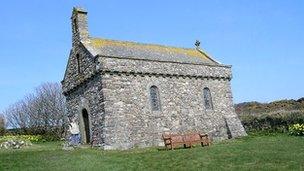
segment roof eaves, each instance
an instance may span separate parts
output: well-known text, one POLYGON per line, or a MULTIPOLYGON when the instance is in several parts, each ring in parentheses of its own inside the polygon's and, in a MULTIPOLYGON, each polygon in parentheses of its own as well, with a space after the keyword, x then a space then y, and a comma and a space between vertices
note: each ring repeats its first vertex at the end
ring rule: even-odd
POLYGON ((155 62, 170 63, 175 63, 186 64, 199 65, 203 65, 213 67, 223 67, 230 68, 233 66, 231 65, 226 65, 218 63, 206 63, 200 62, 202 63, 192 62, 180 62, 176 61, 162 60, 152 59, 148 59, 137 57, 128 57, 112 56, 107 56, 100 54, 98 54, 94 57, 96 58, 100 57, 111 58, 124 59, 135 60, 139 60, 155 62))
POLYGON ((216 64, 220 64, 223 65, 221 63, 214 59, 209 55, 201 49, 200 48, 196 48, 196 50, 205 56, 210 60, 216 63, 216 64))

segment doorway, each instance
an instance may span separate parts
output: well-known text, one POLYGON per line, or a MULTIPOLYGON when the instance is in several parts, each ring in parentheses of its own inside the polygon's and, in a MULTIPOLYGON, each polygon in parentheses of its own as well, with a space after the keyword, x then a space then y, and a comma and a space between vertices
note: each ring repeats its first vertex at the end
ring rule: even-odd
POLYGON ((90 131, 89 120, 88 111, 85 109, 83 109, 82 112, 83 126, 83 130, 82 134, 83 138, 83 142, 86 144, 89 144, 90 142, 90 131))

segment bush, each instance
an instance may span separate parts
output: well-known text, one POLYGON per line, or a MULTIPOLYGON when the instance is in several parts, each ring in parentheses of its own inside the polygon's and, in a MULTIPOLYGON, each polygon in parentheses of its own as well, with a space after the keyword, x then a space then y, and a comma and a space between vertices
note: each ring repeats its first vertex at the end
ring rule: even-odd
POLYGON ((275 133, 284 133, 289 131, 289 125, 295 124, 298 123, 304 123, 304 115, 303 111, 298 113, 282 114, 279 113, 271 115, 262 115, 258 116, 246 115, 239 116, 247 132, 254 132, 275 133))
POLYGON ((0 128, 0 136, 4 135, 6 131, 5 128, 1 127, 0 128))
POLYGON ((57 133, 54 133, 54 131, 58 131, 59 128, 53 127, 48 129, 51 131, 46 132, 43 128, 37 127, 33 127, 35 128, 27 128, 26 131, 23 129, 19 128, 15 128, 7 129, 6 131, 6 135, 30 135, 34 136, 36 135, 40 136, 46 141, 56 141, 61 140, 64 136, 65 138, 65 132, 63 132, 59 135, 62 135, 60 136, 59 137, 57 133))
POLYGON ((304 136, 304 124, 292 124, 294 125, 290 125, 289 128, 289 134, 299 136, 304 136))
POLYGON ((25 141, 29 141, 33 143, 41 142, 45 142, 46 140, 40 135, 8 135, 4 136, 1 136, 0 139, 0 143, 13 140, 25 141))

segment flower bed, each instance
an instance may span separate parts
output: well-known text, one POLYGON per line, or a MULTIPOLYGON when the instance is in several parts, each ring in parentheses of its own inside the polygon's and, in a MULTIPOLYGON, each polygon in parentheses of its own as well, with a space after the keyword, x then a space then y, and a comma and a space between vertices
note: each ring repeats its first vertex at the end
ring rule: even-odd
POLYGON ((294 125, 290 125, 289 128, 289 133, 292 135, 300 136, 304 136, 304 124, 292 124, 294 125))
POLYGON ((17 149, 22 148, 26 146, 31 146, 32 144, 33 143, 38 142, 42 142, 44 139, 39 135, 8 135, 4 136, 0 136, 0 148, 11 149, 17 149))
POLYGON ((0 144, 0 148, 11 149, 18 149, 22 148, 26 146, 30 146, 32 145, 30 141, 16 140, 10 140, 3 142, 0 144))
POLYGON ((40 142, 44 141, 43 137, 40 135, 7 135, 3 136, 0 136, 0 143, 10 140, 18 140, 29 141, 33 143, 36 142, 40 142))

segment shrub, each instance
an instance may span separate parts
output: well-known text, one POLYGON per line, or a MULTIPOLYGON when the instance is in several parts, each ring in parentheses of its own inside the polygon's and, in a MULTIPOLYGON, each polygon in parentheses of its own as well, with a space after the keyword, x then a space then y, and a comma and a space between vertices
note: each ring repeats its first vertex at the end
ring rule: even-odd
POLYGON ((294 113, 284 114, 280 113, 269 115, 261 115, 257 116, 249 115, 244 115, 240 116, 240 118, 247 132, 254 132, 275 133, 284 133, 289 131, 289 125, 295 124, 298 123, 304 123, 304 112, 297 112, 299 113, 294 113))
POLYGON ((289 134, 299 136, 304 136, 304 124, 292 124, 294 125, 290 125, 289 128, 289 134))
POLYGON ((6 131, 5 128, 1 127, 0 128, 0 136, 4 135, 6 131))
POLYGON ((46 140, 40 135, 7 135, 5 136, 1 136, 0 139, 0 143, 3 142, 14 140, 24 141, 28 141, 34 143, 40 142, 44 142, 46 140))

